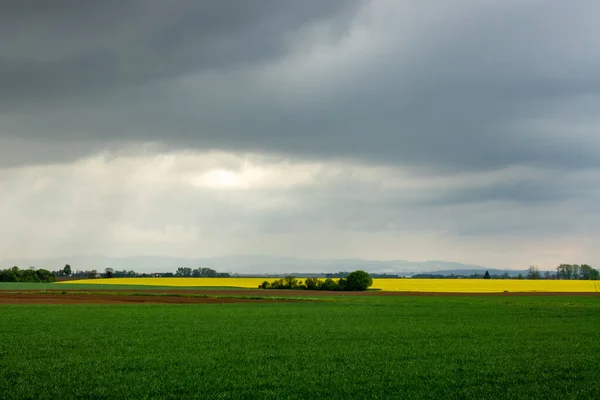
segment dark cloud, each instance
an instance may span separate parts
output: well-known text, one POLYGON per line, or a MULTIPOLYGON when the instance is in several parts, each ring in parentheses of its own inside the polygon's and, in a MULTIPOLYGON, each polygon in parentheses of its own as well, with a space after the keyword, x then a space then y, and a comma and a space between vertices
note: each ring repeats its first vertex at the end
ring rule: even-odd
POLYGON ((76 2, 61 2, 55 7, 30 4, 7 9, 1 18, 3 61, 0 65, 1 109, 5 110, 0 127, 2 134, 59 147, 61 142, 83 149, 79 152, 36 154, 39 159, 64 159, 104 148, 102 143, 158 141, 168 148, 216 149, 260 152, 315 159, 342 158, 371 163, 400 165, 435 174, 454 173, 464 170, 494 170, 517 164, 559 169, 598 168, 593 131, 597 126, 600 52, 595 41, 597 2, 583 1, 566 8, 562 2, 517 1, 480 3, 465 1, 434 7, 401 2, 297 1, 107 2, 87 8, 76 2), (550 114, 561 122, 559 131, 530 123, 546 120, 550 114), (572 140, 570 131, 583 121, 590 125, 589 133, 572 140), (574 112, 574 102, 582 107, 574 112))
POLYGON ((223 70, 285 56, 288 50, 286 36, 308 25, 326 21, 343 25, 345 16, 356 7, 357 1, 338 0, 320 1, 266 0, 250 1, 238 0, 232 1, 208 0, 142 1, 138 0, 106 1, 90 4, 74 1, 47 2, 39 0, 4 2, 0 19, 0 50, 0 80, 2 108, 26 107, 41 100, 61 102, 62 98, 68 96, 86 97, 105 90, 162 79, 171 78, 208 69, 223 70))

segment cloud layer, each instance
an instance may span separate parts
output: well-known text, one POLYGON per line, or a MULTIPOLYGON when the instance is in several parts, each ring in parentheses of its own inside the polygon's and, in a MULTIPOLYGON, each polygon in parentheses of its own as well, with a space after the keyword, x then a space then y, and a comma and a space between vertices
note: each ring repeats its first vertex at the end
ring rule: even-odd
POLYGON ((596 186, 600 178, 598 173, 583 176, 567 173, 559 177, 545 170, 510 168, 492 173, 481 172, 433 177, 416 177, 401 168, 334 162, 295 161, 255 154, 207 153, 188 152, 160 154, 137 148, 119 154, 107 153, 73 163, 5 169, 1 172, 0 217, 7 229, 0 252, 12 256, 42 257, 46 255, 102 253, 117 256, 137 254, 164 254, 190 257, 224 255, 231 253, 289 255, 330 258, 345 257, 471 260, 495 267, 519 267, 520 263, 533 262, 552 265, 564 257, 592 257, 595 253, 593 240, 600 220, 591 198, 596 198, 593 190, 581 191, 582 182, 596 186), (551 183, 559 179, 564 190, 558 191, 551 183))
POLYGON ((282 255, 357 256, 376 258, 443 258, 474 263, 518 267, 535 262, 576 262, 565 258, 584 256, 589 263, 600 257, 590 244, 597 235, 598 134, 600 49, 595 38, 599 32, 594 16, 600 12, 597 2, 583 1, 568 5, 558 1, 456 1, 445 3, 390 1, 176 1, 168 2, 127 0, 83 7, 76 1, 62 1, 50 7, 43 1, 9 2, 0 18, 0 183, 3 225, 8 227, 0 250, 13 257, 29 251, 41 255, 68 254, 76 251, 139 254, 152 251, 193 256, 246 252, 270 252, 282 255))

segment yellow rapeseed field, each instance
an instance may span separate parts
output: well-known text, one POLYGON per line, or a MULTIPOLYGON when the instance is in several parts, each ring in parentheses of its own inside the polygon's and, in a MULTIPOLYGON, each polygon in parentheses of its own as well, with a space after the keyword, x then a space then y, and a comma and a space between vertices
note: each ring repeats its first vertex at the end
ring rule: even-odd
POLYGON ((600 292, 600 281, 579 281, 573 280, 569 281, 559 280, 522 280, 510 279, 506 280, 462 279, 374 279, 373 288, 378 288, 387 291, 408 291, 431 292, 454 292, 479 293, 502 292, 506 291, 513 292, 600 292))
POLYGON ((60 283, 81 284, 123 285, 150 286, 163 286, 186 287, 227 287, 250 288, 257 288, 257 286, 266 280, 270 281, 277 278, 180 278, 174 277, 172 278, 122 278, 100 279, 92 279, 65 281, 60 283))
MULTIPOLYGON (((388 291, 437 292, 463 292, 470 293, 517 292, 600 292, 600 281, 526 280, 495 280, 473 279, 374 279, 372 288, 388 291)), ((66 281, 60 283, 81 284, 121 285, 138 285, 188 287, 222 287, 255 288, 264 281, 272 281, 278 278, 114 278, 112 279, 97 279, 66 281)))

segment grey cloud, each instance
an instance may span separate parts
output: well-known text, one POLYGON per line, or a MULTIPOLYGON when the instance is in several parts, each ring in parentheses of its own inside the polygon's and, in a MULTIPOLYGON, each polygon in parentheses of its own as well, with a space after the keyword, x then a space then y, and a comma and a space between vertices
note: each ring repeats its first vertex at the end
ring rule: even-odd
MULTIPOLYGON (((165 150, 206 149, 274 154, 289 158, 350 160, 358 163, 402 166, 423 176, 498 169, 515 165, 532 165, 558 178, 533 178, 465 187, 409 193, 377 194, 383 198, 353 199, 355 190, 371 191, 374 187, 334 186, 335 194, 304 188, 296 195, 304 199, 307 209, 240 213, 239 219, 271 231, 315 228, 319 222, 355 229, 416 228, 424 222, 412 219, 408 210, 497 202, 524 205, 555 203, 583 199, 578 208, 594 202, 598 194, 582 183, 561 179, 561 172, 600 168, 598 130, 600 52, 593 33, 600 33, 595 17, 600 11, 597 2, 583 1, 567 6, 560 2, 513 1, 485 2, 458 1, 448 5, 407 2, 293 1, 210 2, 110 1, 83 7, 80 2, 63 1, 50 8, 44 3, 19 2, 0 17, 0 166, 67 161, 125 144, 159 141, 165 150), (322 64, 312 58, 332 54, 347 45, 349 50, 322 64), (322 22, 334 39, 330 40, 309 30, 322 22), (549 117, 561 123, 554 126, 528 124, 549 117), (571 132, 586 123, 588 130, 575 139, 571 132), (326 50, 315 56, 311 40, 326 50), (365 45, 355 38, 353 32, 363 32, 365 45)), ((226 216, 217 212, 197 218, 214 225, 226 216)), ((465 227, 463 231, 494 230, 492 220, 489 226, 465 227)), ((167 212, 159 220, 180 220, 167 212)), ((135 223, 144 227, 143 216, 135 223)))
POLYGON ((77 1, 46 2, 39 0, 4 3, 0 23, 0 85, 2 92, 0 99, 0 110, 30 107, 36 103, 43 108, 52 103, 74 96, 79 99, 115 88, 175 77, 208 69, 222 70, 285 56, 287 50, 286 36, 308 25, 325 20, 336 20, 343 25, 345 20, 339 17, 350 13, 356 6, 356 1, 339 0, 321 1, 261 0, 257 1, 179 0, 166 2, 157 0, 145 1, 136 0, 110 1, 85 5, 77 1))
POLYGON ((586 186, 564 179, 548 177, 541 179, 531 179, 509 182, 491 182, 485 187, 470 187, 430 192, 427 197, 422 194, 420 204, 430 206, 492 202, 499 201, 511 204, 530 205, 534 204, 557 203, 573 199, 588 198, 594 198, 598 197, 598 192, 594 187, 586 186))
MULTIPOLYGON (((491 174, 488 182, 480 176, 467 179, 463 176, 429 179, 417 184, 389 186, 387 180, 394 175, 392 170, 382 173, 369 169, 353 174, 358 168, 348 165, 348 170, 335 164, 326 166, 327 173, 312 169, 316 182, 309 179, 290 187, 283 181, 265 187, 217 188, 193 185, 188 178, 225 165, 239 171, 243 158, 213 157, 197 154, 187 159, 181 154, 174 154, 170 164, 160 156, 110 158, 102 157, 71 165, 19 168, 0 170, 0 219, 9 232, 1 243, 0 250, 9 255, 30 254, 40 255, 90 253, 156 254, 160 253, 186 255, 250 252, 266 252, 308 255, 318 248, 328 258, 382 251, 398 259, 418 245, 412 254, 419 258, 446 257, 463 252, 467 258, 478 259, 471 251, 479 252, 482 263, 500 263, 490 251, 502 251, 517 264, 551 248, 557 255, 552 262, 559 262, 568 252, 553 247, 554 243, 571 246, 583 237, 590 242, 582 245, 592 262, 596 254, 594 244, 600 219, 597 207, 597 173, 589 171, 584 176, 543 171, 491 174), (527 249, 527 242, 538 242, 541 249, 527 249), (515 238, 523 240, 522 247, 511 247, 515 238), (528 187, 535 187, 534 192, 522 193, 528 187), (354 236, 356 243, 345 242, 354 236)), ((277 170, 279 166, 254 160, 256 166, 277 170)))
POLYGON ((517 164, 567 169, 599 167, 591 137, 577 141, 569 139, 569 126, 597 115, 598 80, 595 72, 600 65, 600 52, 590 35, 597 30, 593 17, 600 8, 595 2, 580 2, 565 9, 564 3, 510 2, 475 3, 467 1, 437 8, 424 4, 401 8, 398 2, 339 2, 264 1, 256 2, 110 2, 88 9, 69 2, 46 12, 28 13, 24 6, 4 15, 3 61, 0 66, 3 117, 0 132, 32 141, 81 147, 81 151, 38 154, 22 162, 76 157, 104 147, 103 142, 159 141, 169 148, 218 149, 274 153, 314 159, 338 157, 369 162, 402 165, 438 174, 462 170, 495 169, 517 164), (374 42, 340 64, 334 64, 322 74, 304 71, 304 61, 293 45, 307 39, 298 32, 320 20, 337 32, 337 42, 327 43, 333 52, 359 28, 374 42), (549 110, 568 123, 557 139, 531 133, 521 121, 547 117, 549 110), (568 104, 584 98, 587 112, 574 117, 568 104), (379 18, 369 19, 371 9, 379 10, 379 18), (26 33, 17 27, 26 25, 32 27, 26 33))

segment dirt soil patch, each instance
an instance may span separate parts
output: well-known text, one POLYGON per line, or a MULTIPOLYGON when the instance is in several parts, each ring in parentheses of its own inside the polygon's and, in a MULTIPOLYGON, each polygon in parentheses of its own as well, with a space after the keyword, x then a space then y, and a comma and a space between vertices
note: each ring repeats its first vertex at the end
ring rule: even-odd
POLYGON ((131 289, 107 288, 98 289, 95 295, 91 289, 85 289, 86 294, 81 294, 81 289, 49 291, 42 293, 38 290, 10 290, 0 291, 0 304, 24 302, 31 304, 41 304, 51 302, 81 303, 83 302, 96 303, 221 303, 283 301, 294 301, 282 299, 215 298, 211 296, 229 296, 234 297, 243 296, 286 297, 357 296, 494 296, 600 296, 600 292, 504 292, 482 293, 446 292, 377 291, 351 292, 292 290, 229 289, 153 289, 149 285, 148 289, 131 289), (134 293, 142 293, 147 295, 134 295, 134 293), (107 292, 116 293, 113 295, 107 294, 107 292))
POLYGON ((287 302, 294 301, 291 299, 261 299, 239 298, 188 297, 184 296, 144 295, 96 294, 79 294, 43 293, 37 292, 21 293, 0 292, 0 304, 124 304, 131 303, 158 304, 212 304, 235 303, 287 302))
MULTIPOLYGON (((424 292, 402 291, 384 291, 374 290, 358 292, 320 291, 298 290, 281 290, 269 289, 265 290, 255 289, 247 290, 208 290, 190 291, 196 294, 259 296, 289 296, 294 297, 337 296, 600 296, 600 292, 504 292, 482 293, 452 292, 424 292)), ((188 291, 176 290, 171 293, 191 293, 188 291)), ((163 292, 172 292, 168 290, 163 292)))

